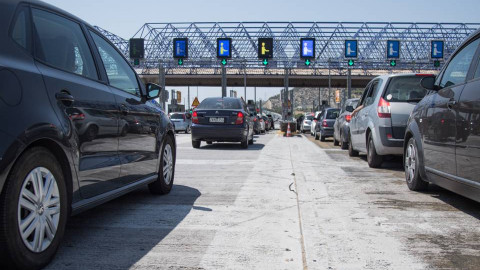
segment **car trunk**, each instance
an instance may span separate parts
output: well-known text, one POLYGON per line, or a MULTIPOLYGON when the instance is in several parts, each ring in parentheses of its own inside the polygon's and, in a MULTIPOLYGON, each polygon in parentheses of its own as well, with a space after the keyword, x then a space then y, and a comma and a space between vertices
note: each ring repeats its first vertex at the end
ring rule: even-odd
POLYGON ((226 124, 230 124, 235 125, 235 123, 237 119, 237 115, 240 110, 236 110, 232 109, 229 110, 225 109, 221 109, 217 110, 211 109, 213 110, 197 110, 198 122, 198 124, 207 124, 211 125, 226 124))
POLYGON ((403 139, 405 134, 407 124, 410 114, 413 110, 416 105, 416 102, 390 102, 391 114, 392 137, 395 139, 403 139))

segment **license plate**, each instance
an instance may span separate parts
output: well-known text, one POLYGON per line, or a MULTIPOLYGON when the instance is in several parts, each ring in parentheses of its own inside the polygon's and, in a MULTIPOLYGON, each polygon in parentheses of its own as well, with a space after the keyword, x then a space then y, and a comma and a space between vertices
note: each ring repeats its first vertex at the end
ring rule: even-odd
POLYGON ((209 117, 209 122, 214 123, 224 123, 224 118, 216 117, 211 117, 210 119, 209 117))

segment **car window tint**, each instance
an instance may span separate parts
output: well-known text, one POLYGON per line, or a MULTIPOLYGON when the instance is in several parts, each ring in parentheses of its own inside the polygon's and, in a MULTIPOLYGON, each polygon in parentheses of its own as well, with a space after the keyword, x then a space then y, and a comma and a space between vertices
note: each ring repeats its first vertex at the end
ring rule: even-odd
POLYGON ((140 92, 139 85, 135 73, 129 65, 121 54, 117 52, 117 50, 104 39, 95 33, 90 31, 91 34, 99 53, 106 71, 109 82, 110 85, 133 95, 140 96, 140 92))
POLYGON ((371 86, 371 89, 365 99, 364 105, 367 106, 372 105, 379 91, 380 86, 381 84, 379 80, 377 80, 373 82, 371 86))
POLYGON ((422 87, 420 83, 424 76, 402 76, 398 77, 393 77, 390 81, 386 90, 383 96, 384 99, 390 102, 406 102, 410 100, 418 100, 423 98, 426 94, 427 90, 422 87))
POLYGON ((203 100, 197 108, 198 109, 241 109, 242 107, 240 102, 235 98, 208 98, 204 100, 203 100))
POLYGON ((326 119, 335 119, 337 118, 339 114, 339 110, 337 109, 333 109, 335 110, 328 110, 326 113, 326 119))
POLYGON ((94 63, 92 55, 85 37, 79 24, 68 19, 46 11, 36 9, 32 9, 32 14, 36 32, 35 35, 35 49, 36 57, 42 61, 56 68, 90 78, 94 79, 98 79, 97 72, 94 63))
POLYGON ((309 121, 313 120, 314 116, 310 115, 308 115, 307 117, 306 115, 306 120, 311 120, 309 121))
POLYGON ((456 54, 449 63, 444 73, 440 83, 441 88, 448 87, 465 82, 468 71, 474 55, 478 46, 480 39, 477 39, 469 44, 456 54))
POLYGON ((17 14, 15 21, 14 21, 11 33, 11 37, 17 44, 26 49, 29 49, 30 45, 30 38, 28 26, 28 10, 25 8, 21 8, 17 14))
POLYGON ((476 71, 474 75, 474 78, 480 78, 480 58, 476 61, 478 61, 477 68, 476 66, 476 71))
POLYGON ((365 89, 360 100, 359 104, 362 105, 364 104, 368 93, 369 93, 371 84, 370 82, 365 88, 365 89))

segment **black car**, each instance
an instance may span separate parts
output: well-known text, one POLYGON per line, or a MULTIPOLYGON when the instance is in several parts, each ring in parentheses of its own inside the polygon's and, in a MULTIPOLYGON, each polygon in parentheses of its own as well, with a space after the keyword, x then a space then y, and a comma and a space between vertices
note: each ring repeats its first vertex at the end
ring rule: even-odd
POLYGON ((333 127, 336 119, 339 115, 340 110, 335 108, 328 108, 323 110, 321 114, 317 117, 318 121, 315 127, 315 138, 316 140, 320 139, 321 141, 325 141, 325 138, 334 136, 333 135, 333 131, 334 133, 333 127))
POLYGON ((351 120, 351 114, 357 106, 359 99, 360 98, 347 99, 340 112, 339 116, 336 120, 334 124, 334 133, 333 137, 334 139, 334 145, 338 146, 340 144, 342 149, 348 149, 348 135, 350 131, 349 124, 351 120))
POLYGON ((253 139, 254 131, 253 122, 246 104, 241 98, 220 97, 216 98, 207 98, 203 100, 193 113, 192 118, 192 147, 199 148, 202 141, 206 141, 208 145, 217 142, 240 142, 242 148, 248 148, 248 144, 253 144, 253 139))
POLYGON ((50 5, 37 1, 4 0, 0 2, 0 141, 0 268, 11 267, 22 269, 35 269, 45 266, 54 256, 63 236, 68 216, 85 210, 115 198, 147 183, 151 193, 165 194, 170 192, 174 178, 176 145, 173 127, 169 119, 159 108, 148 102, 159 95, 160 88, 153 84, 143 85, 134 70, 114 45, 91 26, 76 17, 50 5), (131 119, 136 119, 144 127, 141 134, 131 134, 131 119))
POLYGON ((413 111, 409 119, 405 136, 404 153, 404 165, 407 185, 412 190, 425 190, 430 182, 472 199, 480 202, 480 60, 480 30, 477 30, 454 52, 437 77, 425 77, 420 84, 430 92, 418 104, 413 111))

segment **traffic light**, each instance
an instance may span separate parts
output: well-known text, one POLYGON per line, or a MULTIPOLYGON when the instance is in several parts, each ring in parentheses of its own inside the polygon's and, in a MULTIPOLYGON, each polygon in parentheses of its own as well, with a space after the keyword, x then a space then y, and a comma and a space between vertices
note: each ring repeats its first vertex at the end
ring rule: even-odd
POLYGON ((130 58, 137 59, 143 59, 144 57, 144 39, 142 38, 131 38, 129 41, 129 50, 130 58))
POLYGON ((140 60, 137 58, 135 58, 134 61, 134 65, 137 66, 140 64, 140 60))
POLYGON ((184 61, 181 57, 179 60, 178 58, 178 65, 183 65, 184 61))
POLYGON ((397 63, 396 64, 396 60, 391 60, 390 62, 390 66, 393 67, 395 67, 397 63))
POLYGON ((226 59, 223 59, 222 58, 221 63, 224 67, 227 63, 227 60, 226 59))
POLYGON ((355 65, 355 61, 351 59, 349 60, 348 61, 348 66, 354 66, 355 65))
POLYGON ((263 64, 263 65, 267 66, 268 64, 268 60, 266 57, 265 60, 264 58, 262 62, 263 64))
POLYGON ((440 67, 440 61, 439 60, 435 60, 434 63, 434 67, 440 67))
POLYGON ((306 59, 305 61, 305 65, 308 66, 310 66, 311 62, 310 59, 306 59))

